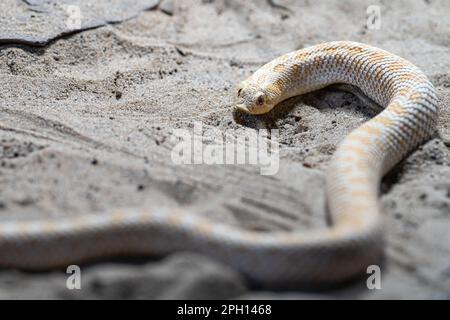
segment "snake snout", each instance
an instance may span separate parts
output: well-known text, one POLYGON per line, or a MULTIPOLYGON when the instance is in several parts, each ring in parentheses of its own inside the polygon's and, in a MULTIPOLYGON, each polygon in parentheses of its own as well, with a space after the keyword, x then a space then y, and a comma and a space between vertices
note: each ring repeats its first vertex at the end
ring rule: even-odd
POLYGON ((250 113, 250 110, 243 104, 236 104, 234 108, 236 110, 238 110, 246 113, 250 113))

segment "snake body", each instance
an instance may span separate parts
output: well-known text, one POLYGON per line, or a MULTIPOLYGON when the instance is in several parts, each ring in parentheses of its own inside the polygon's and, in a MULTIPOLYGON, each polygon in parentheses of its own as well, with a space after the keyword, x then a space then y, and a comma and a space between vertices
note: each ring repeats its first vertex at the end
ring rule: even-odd
POLYGON ((327 197, 331 223, 329 227, 302 233, 290 232, 258 232, 227 225, 221 225, 190 212, 164 209, 154 210, 119 210, 108 215, 88 214, 71 218, 24 221, 7 221, 0 224, 0 266, 36 270, 58 267, 106 256, 164 254, 179 251, 195 251, 213 257, 230 265, 254 282, 267 288, 300 283, 326 283, 344 281, 364 272, 368 265, 379 263, 383 250, 383 226, 378 199, 378 190, 381 177, 410 152, 430 137, 434 130, 438 111, 438 102, 435 90, 425 75, 413 64, 397 56, 380 49, 354 42, 340 41, 320 44, 283 55, 264 65, 240 85, 237 94, 237 108, 252 114, 265 113, 287 98, 319 89, 334 83, 347 83, 358 87, 370 98, 386 109, 352 132, 341 142, 330 163, 327 174, 327 197))

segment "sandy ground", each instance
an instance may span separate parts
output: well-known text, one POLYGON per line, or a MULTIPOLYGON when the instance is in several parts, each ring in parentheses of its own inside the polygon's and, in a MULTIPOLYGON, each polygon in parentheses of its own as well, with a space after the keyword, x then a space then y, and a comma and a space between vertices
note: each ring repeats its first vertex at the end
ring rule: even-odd
MULTIPOLYGON (((83 267, 82 290, 72 291, 65 288, 66 275, 60 271, 32 274, 11 270, 0 271, 0 298, 355 298, 365 299, 396 298, 450 299, 450 150, 450 3, 446 1, 276 1, 288 9, 271 6, 265 1, 189 1, 164 1, 163 9, 141 11, 119 23, 107 24, 108 19, 102 16, 103 26, 50 40, 64 30, 52 30, 49 44, 39 47, 19 43, 22 27, 25 40, 31 37, 19 22, 11 34, 12 22, 3 17, 0 22, 9 26, 9 36, 1 41, 0 54, 0 220, 72 216, 88 212, 107 214, 117 208, 155 208, 163 206, 191 209, 220 223, 256 230, 303 230, 325 225, 324 171, 337 144, 345 135, 372 115, 354 95, 331 89, 326 89, 284 102, 268 115, 254 117, 232 114, 231 107, 235 85, 264 63, 283 53, 324 41, 353 40, 375 45, 407 58, 423 70, 436 87, 441 101, 441 110, 437 135, 412 154, 384 179, 381 198, 385 211, 387 241, 386 258, 382 265, 382 290, 367 290, 364 279, 335 289, 318 292, 263 292, 251 287, 233 270, 210 259, 189 253, 137 262, 107 261, 83 267), (275 176, 261 176, 256 166, 222 165, 177 166, 171 160, 173 129, 190 127, 201 120, 205 129, 276 128, 280 130, 280 170, 275 176), (366 28, 366 8, 374 3, 381 8, 381 29, 374 30, 366 28)), ((10 6, 22 6, 22 12, 33 12, 23 1, 8 1, 10 6)))

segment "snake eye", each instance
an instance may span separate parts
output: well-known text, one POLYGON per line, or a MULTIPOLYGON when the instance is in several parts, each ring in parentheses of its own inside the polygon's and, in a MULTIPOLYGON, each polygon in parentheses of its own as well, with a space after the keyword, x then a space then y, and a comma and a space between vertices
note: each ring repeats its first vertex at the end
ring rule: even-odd
POLYGON ((257 105, 263 105, 264 103, 264 98, 263 94, 262 94, 258 96, 256 102, 257 105))
POLYGON ((239 97, 242 91, 242 88, 239 88, 237 92, 237 96, 239 97))

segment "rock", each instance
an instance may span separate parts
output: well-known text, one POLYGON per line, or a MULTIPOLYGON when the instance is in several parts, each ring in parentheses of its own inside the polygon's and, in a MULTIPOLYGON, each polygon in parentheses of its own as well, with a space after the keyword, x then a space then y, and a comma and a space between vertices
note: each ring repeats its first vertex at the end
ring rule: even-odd
POLYGON ((58 293, 63 298, 87 299, 226 299, 246 293, 246 287, 239 275, 227 267, 212 260, 199 255, 181 253, 170 256, 159 262, 137 266, 121 264, 101 264, 83 271, 82 290, 63 290, 58 293))
POLYGON ((164 0, 160 3, 159 8, 160 10, 165 13, 171 16, 174 14, 174 5, 173 0, 164 0))
POLYGON ((105 0, 94 1, 84 0, 79 0, 71 1, 69 5, 64 2, 55 0, 28 0, 17 4, 17 0, 4 0, 0 2, 0 44, 9 43, 19 43, 31 45, 45 45, 51 40, 67 34, 103 26, 109 23, 117 23, 137 16, 141 11, 156 8, 158 4, 159 0, 121 0, 112 2, 105 0))

